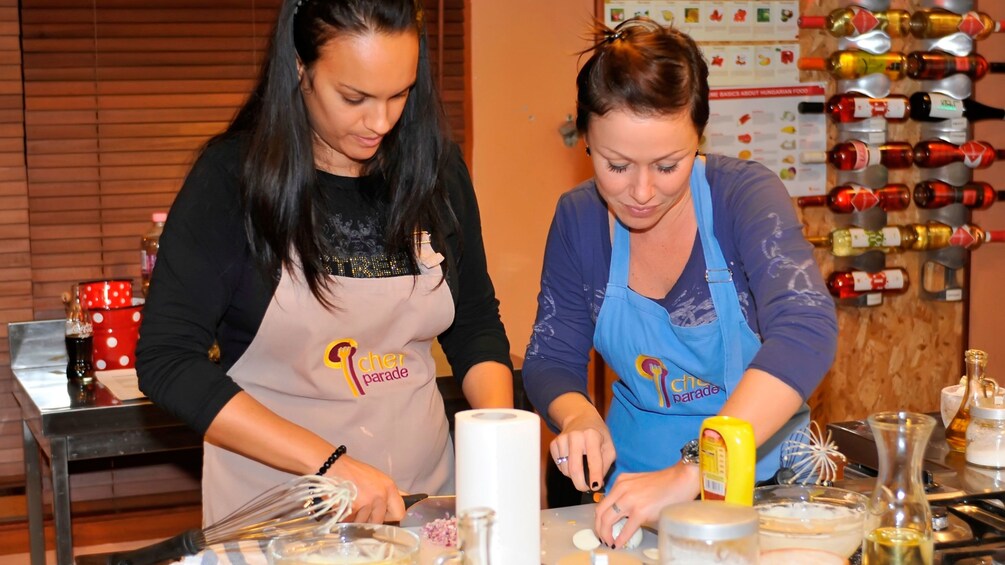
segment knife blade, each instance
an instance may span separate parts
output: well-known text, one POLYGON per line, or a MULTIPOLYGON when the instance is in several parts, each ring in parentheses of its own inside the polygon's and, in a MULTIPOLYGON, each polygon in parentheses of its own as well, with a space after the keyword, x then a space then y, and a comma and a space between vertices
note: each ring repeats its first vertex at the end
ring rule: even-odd
POLYGON ((456 510, 456 499, 455 495, 432 496, 422 493, 416 493, 403 496, 406 512, 399 524, 400 527, 419 527, 437 519, 454 517, 456 510))

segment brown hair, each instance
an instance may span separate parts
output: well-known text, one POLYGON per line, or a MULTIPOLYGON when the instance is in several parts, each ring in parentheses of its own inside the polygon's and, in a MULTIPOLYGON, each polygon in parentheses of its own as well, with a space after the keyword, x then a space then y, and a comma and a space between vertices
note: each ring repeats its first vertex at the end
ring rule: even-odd
POLYGON ((700 137, 709 119, 708 67, 698 46, 690 36, 673 28, 665 27, 647 18, 635 17, 623 22, 613 29, 601 24, 597 24, 597 30, 604 38, 582 54, 593 52, 577 76, 577 129, 585 134, 592 115, 602 116, 614 109, 626 109, 641 115, 665 115, 690 110, 691 119, 700 137))

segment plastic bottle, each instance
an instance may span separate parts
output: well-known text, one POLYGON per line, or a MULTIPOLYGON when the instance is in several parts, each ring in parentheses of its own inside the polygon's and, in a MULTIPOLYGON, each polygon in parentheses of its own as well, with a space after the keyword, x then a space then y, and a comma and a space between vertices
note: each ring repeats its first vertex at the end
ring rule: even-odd
POLYGON ((143 235, 141 239, 141 273, 142 293, 145 299, 147 297, 151 276, 156 263, 157 254, 159 249, 159 238, 162 233, 165 222, 167 218, 167 213, 163 212, 156 212, 152 214, 152 225, 143 235))
POLYGON ((714 416, 705 419, 702 424, 699 439, 699 459, 701 482, 701 500, 718 500, 745 506, 753 506, 754 471, 756 460, 756 445, 751 424, 741 419, 727 416, 714 416))

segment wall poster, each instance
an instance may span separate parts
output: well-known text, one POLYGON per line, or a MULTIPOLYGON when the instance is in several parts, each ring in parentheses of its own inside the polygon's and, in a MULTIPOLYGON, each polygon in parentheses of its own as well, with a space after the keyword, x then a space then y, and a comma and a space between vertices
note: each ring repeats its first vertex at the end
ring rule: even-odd
POLYGON ((801 85, 796 62, 800 56, 798 33, 799 2, 794 0, 609 0, 604 3, 605 24, 612 28, 631 17, 644 16, 664 25, 673 26, 689 34, 699 43, 709 67, 709 83, 712 88, 710 123, 704 135, 703 150, 762 162, 779 175, 792 196, 822 194, 825 188, 826 164, 800 164, 799 157, 801 151, 826 151, 826 123, 823 115, 802 115, 796 110, 800 101, 823 102, 824 91, 821 84, 801 85))
POLYGON ((801 164, 799 157, 804 151, 826 151, 826 117, 822 114, 799 114, 798 109, 799 102, 823 102, 825 92, 823 83, 809 83, 795 86, 766 86, 712 89, 711 93, 709 122, 703 135, 702 151, 761 162, 780 177, 791 196, 800 196, 824 194, 826 190, 826 164, 801 164))

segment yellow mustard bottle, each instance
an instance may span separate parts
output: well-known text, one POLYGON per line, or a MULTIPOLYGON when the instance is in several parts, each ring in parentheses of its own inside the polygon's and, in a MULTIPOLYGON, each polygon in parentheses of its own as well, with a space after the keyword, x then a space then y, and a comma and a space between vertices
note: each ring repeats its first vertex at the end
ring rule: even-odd
POLYGON ((701 500, 720 500, 739 505, 752 506, 755 479, 756 447, 752 426, 749 422, 738 418, 726 416, 715 416, 704 419, 699 437, 699 462, 701 482, 701 500))

